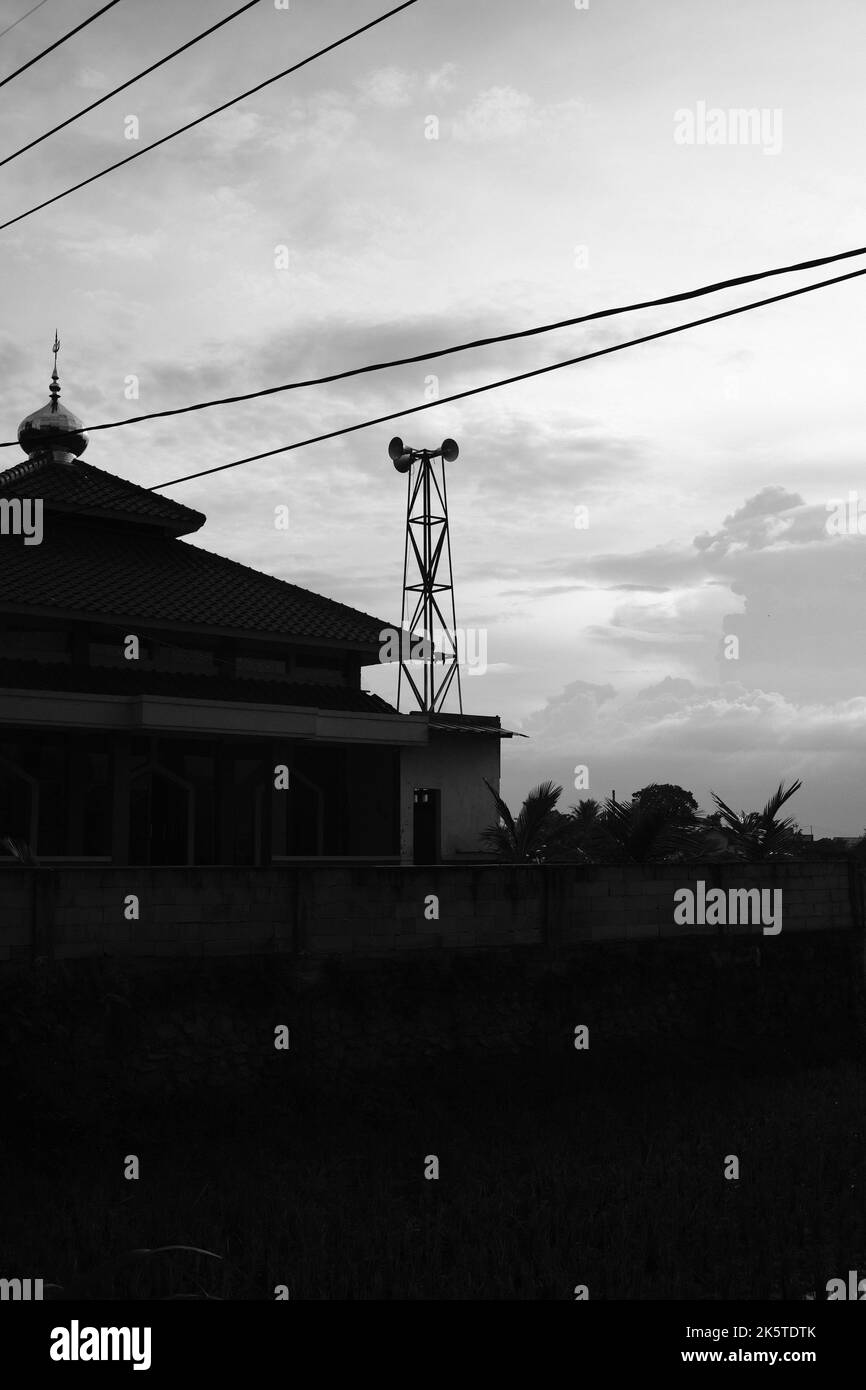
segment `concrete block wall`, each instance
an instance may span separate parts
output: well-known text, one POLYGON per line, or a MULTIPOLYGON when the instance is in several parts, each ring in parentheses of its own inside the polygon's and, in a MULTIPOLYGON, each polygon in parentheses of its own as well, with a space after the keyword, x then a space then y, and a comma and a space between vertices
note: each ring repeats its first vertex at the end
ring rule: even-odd
POLYGON ((728 896, 733 889, 781 890, 782 932, 848 928, 855 925, 856 907, 852 902, 847 864, 841 861, 792 862, 782 863, 626 866, 615 870, 606 867, 577 869, 571 883, 571 902, 565 916, 565 941, 639 939, 696 935, 740 934, 763 937, 763 924, 679 925, 674 921, 675 893, 684 887, 698 893, 698 882, 703 880, 706 894, 718 887, 728 896))
POLYGON ((265 868, 137 868, 73 865, 34 870, 17 865, 0 868, 0 962, 53 952, 56 959, 109 955, 205 957, 242 954, 378 957, 441 948, 467 950, 537 945, 558 946, 690 936, 742 935, 766 941, 762 925, 676 925, 674 893, 704 880, 707 889, 782 889, 782 933, 851 929, 862 925, 863 892, 859 872, 843 861, 798 861, 789 863, 626 866, 443 865, 433 867, 306 865, 265 868), (131 894, 139 900, 139 918, 128 921, 124 907, 131 894))

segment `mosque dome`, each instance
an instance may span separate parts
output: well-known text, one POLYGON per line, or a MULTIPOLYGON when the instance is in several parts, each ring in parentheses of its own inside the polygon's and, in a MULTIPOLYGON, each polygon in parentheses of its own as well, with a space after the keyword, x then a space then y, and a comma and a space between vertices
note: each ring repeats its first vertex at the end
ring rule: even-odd
POLYGON ((84 452, 88 444, 88 436, 84 430, 82 422, 74 413, 59 403, 60 387, 57 369, 57 353, 59 349, 59 340, 55 334, 54 354, 55 362, 49 389, 49 401, 24 419, 19 426, 17 437, 22 450, 32 459, 48 457, 57 462, 71 463, 84 452))

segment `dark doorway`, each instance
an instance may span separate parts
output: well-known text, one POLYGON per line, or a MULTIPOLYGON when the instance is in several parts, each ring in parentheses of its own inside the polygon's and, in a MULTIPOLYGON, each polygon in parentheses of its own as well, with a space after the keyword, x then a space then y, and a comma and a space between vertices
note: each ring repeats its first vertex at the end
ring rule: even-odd
POLYGON ((413 862, 417 865, 440 863, 441 851, 441 793, 439 789, 425 788, 415 788, 414 794, 413 839, 413 862))

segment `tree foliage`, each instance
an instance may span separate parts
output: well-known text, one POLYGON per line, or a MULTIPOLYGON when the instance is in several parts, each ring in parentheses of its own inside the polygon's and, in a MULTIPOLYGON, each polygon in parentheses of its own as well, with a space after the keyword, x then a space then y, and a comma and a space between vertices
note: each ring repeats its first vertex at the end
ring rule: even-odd
POLYGON ((501 860, 509 862, 544 862, 557 833, 557 822, 554 816, 556 804, 562 793, 562 786, 556 786, 550 781, 543 782, 529 792, 516 819, 512 815, 507 805, 486 779, 484 779, 494 801, 499 819, 482 832, 482 842, 501 860))
POLYGON ((802 785, 798 779, 786 789, 782 783, 761 811, 736 812, 713 792, 716 811, 702 818, 693 794, 675 784, 648 784, 626 802, 607 799, 603 804, 588 796, 564 813, 556 808, 563 789, 547 780, 530 790, 516 818, 486 779, 499 819, 484 830, 481 841, 498 859, 507 862, 561 863, 667 863, 731 858, 756 861, 794 857, 810 845, 792 818, 779 818, 780 810, 802 785))
POLYGON ((803 785, 798 778, 786 789, 781 782, 761 811, 736 812, 716 794, 712 792, 720 817, 722 830, 728 842, 728 853, 739 859, 750 860, 764 860, 778 858, 792 858, 801 841, 799 828, 792 818, 778 819, 778 814, 782 807, 803 785))
POLYGON ((652 783, 634 793, 632 800, 645 809, 655 809, 664 813, 672 825, 690 826, 696 823, 699 809, 698 804, 692 793, 675 784, 662 784, 652 783))

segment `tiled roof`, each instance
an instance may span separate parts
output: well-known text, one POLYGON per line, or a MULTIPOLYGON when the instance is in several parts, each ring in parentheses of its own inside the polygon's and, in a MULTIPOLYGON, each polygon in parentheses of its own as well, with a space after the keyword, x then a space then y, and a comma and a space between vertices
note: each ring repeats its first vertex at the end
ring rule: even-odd
POLYGON ((82 667, 64 663, 0 660, 0 689, 42 690, 131 696, 146 695, 205 700, 268 704, 363 713, 395 713, 392 707, 379 697, 356 688, 337 685, 236 678, 143 670, 130 662, 128 667, 82 667))
POLYGON ((26 546, 20 537, 0 537, 0 607, 55 608, 67 614, 108 622, 166 623, 283 638, 329 642, 367 650, 380 647, 378 633, 389 624, 370 615, 191 544, 147 531, 83 525, 46 518, 42 544, 26 546))
POLYGON ((0 474, 0 497, 41 498, 46 509, 154 526, 176 536, 196 531, 206 522, 203 514, 156 493, 78 460, 68 464, 47 460, 25 460, 0 474))

